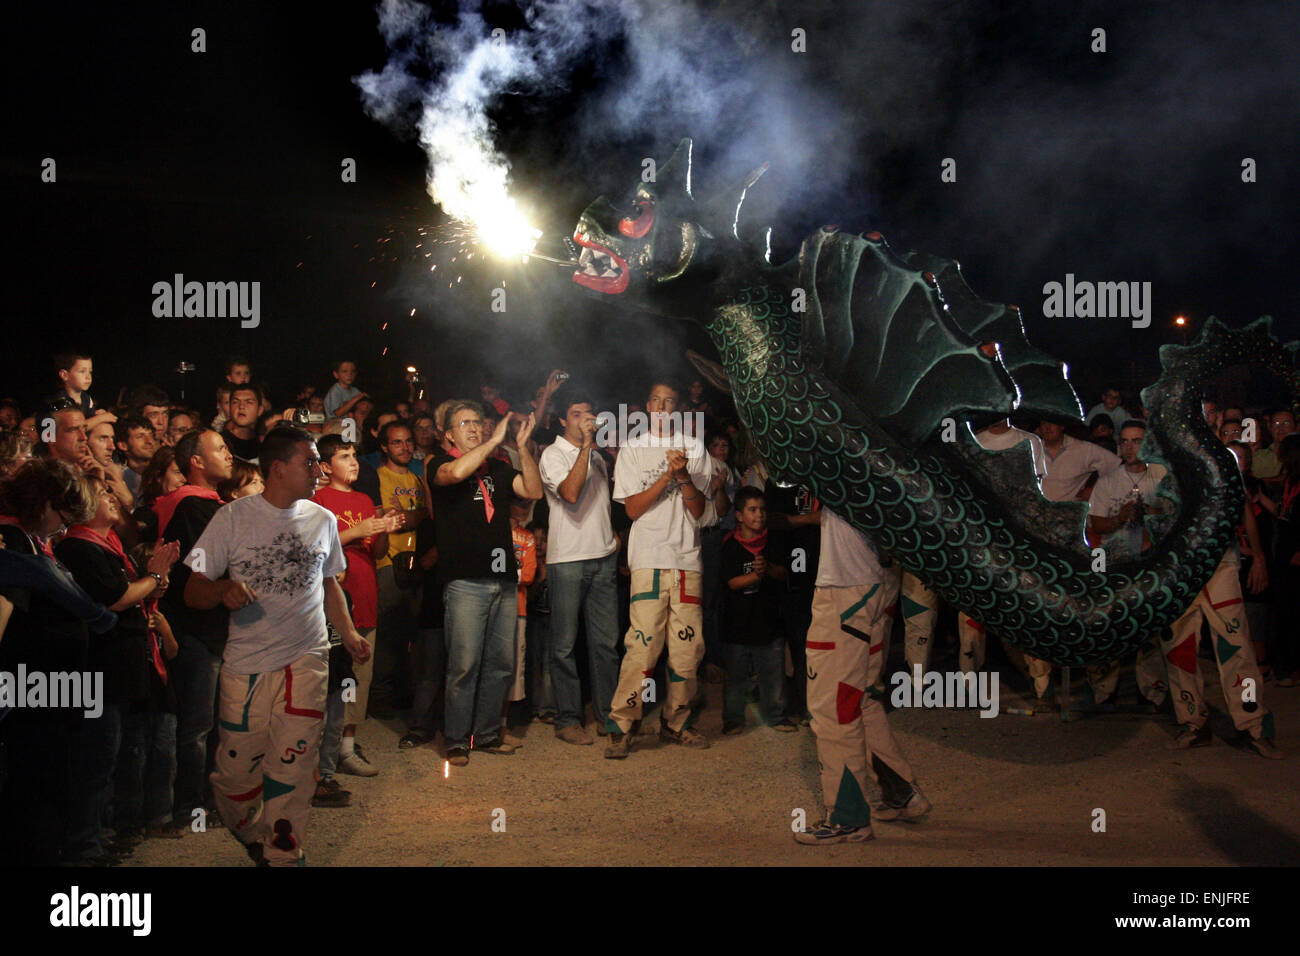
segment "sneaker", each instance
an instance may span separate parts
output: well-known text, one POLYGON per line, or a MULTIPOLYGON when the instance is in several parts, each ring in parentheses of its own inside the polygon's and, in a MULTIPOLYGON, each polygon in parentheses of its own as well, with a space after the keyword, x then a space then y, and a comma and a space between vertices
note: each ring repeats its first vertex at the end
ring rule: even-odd
POLYGON ((813 846, 822 846, 843 843, 862 843, 873 839, 874 835, 870 825, 859 827, 845 826, 823 821, 810 829, 794 833, 794 840, 802 845, 813 846))
POLYGON ((1200 728, 1189 727, 1180 734, 1174 742, 1174 748, 1179 749, 1190 749, 1208 746, 1212 743, 1213 737, 1210 729, 1207 725, 1200 728))
POLYGON ((689 727, 685 727, 679 732, 672 731, 668 726, 661 726, 660 733, 661 741, 672 743, 695 749, 708 749, 710 745, 708 739, 703 735, 689 727))
POLYGON ((623 733, 611 732, 603 756, 608 759, 623 759, 627 757, 630 751, 632 735, 623 733))
POLYGON ((919 819, 932 809, 932 805, 917 786, 913 785, 912 791, 906 800, 898 801, 886 801, 874 807, 873 811, 877 819, 884 821, 902 820, 909 821, 919 819))
POLYGON ((733 735, 737 735, 743 732, 745 728, 744 724, 733 722, 724 722, 723 729, 723 734, 728 736, 733 735))
POLYGON ((517 748, 498 737, 481 744, 474 742, 471 748, 476 751, 481 751, 498 755, 509 755, 514 753, 517 748))
POLYGON ((448 749, 447 754, 447 759, 450 764, 458 767, 467 765, 469 761, 469 752, 468 748, 462 747, 453 747, 448 749))
POLYGON ((557 730, 555 736, 562 741, 570 744, 583 746, 592 745, 594 742, 591 736, 580 726, 576 725, 572 725, 557 730))
POLYGON ((1263 758, 1270 759, 1283 759, 1283 753, 1274 743, 1270 738, 1251 738, 1246 741, 1247 745, 1263 758))
POLYGON ((312 807, 319 808, 344 807, 350 804, 350 792, 342 789, 334 780, 330 779, 321 781, 317 786, 311 801, 312 807))
POLYGON ((794 733, 798 731, 799 727, 798 723, 788 718, 784 718, 771 725, 772 729, 781 733, 794 733))
POLYGON ((411 730, 401 737, 398 744, 399 749, 405 750, 409 749, 413 749, 428 743, 433 740, 433 735, 421 730, 411 730))
POLYGON ((353 753, 343 756, 339 762, 338 767, 340 772, 362 777, 373 777, 378 775, 380 771, 367 760, 359 749, 355 749, 353 753))
POLYGON ((501 741, 515 749, 522 749, 525 743, 524 739, 517 737, 503 729, 500 738, 501 741))

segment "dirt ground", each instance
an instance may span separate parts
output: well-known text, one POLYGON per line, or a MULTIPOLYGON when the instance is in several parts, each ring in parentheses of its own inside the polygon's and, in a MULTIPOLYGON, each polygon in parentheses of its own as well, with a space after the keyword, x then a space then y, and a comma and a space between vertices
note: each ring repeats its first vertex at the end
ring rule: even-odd
MULTIPOLYGON (((721 684, 707 685, 708 705, 697 726, 712 740, 711 750, 697 751, 661 744, 656 735, 638 738, 627 761, 604 760, 602 737, 590 748, 563 744, 542 722, 514 730, 527 744, 510 757, 479 754, 444 778, 444 760, 435 745, 399 752, 400 723, 370 720, 358 738, 381 774, 375 778, 339 777, 353 795, 351 807, 313 810, 305 851, 312 866, 719 865, 1107 865, 1162 866, 1296 865, 1300 860, 1300 690, 1264 685, 1262 700, 1274 713, 1285 760, 1270 762, 1229 742, 1235 735, 1214 682, 1210 692, 1214 746, 1190 751, 1169 749, 1176 729, 1172 715, 1105 714, 1064 722, 1059 715, 979 717, 976 711, 901 709, 890 714, 891 724, 935 809, 917 824, 877 822, 872 843, 805 848, 792 841, 794 811, 803 809, 810 823, 820 818, 816 742, 808 729, 782 735, 754 723, 741 736, 721 736, 721 684), (1105 832, 1094 832, 1095 809, 1105 810, 1105 832)), ((250 865, 239 845, 215 820, 209 830, 176 841, 148 839, 124 865, 250 865)), ((1019 704, 1005 684, 1004 680, 1001 707, 1019 704)), ((1132 698, 1132 675, 1127 673, 1120 694, 1132 698)))

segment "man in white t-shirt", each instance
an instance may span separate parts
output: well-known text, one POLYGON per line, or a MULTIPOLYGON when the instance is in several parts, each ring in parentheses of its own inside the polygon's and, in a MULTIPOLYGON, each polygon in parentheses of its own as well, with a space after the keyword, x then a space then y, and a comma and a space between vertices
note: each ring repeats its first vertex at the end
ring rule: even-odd
POLYGON ((588 746, 594 742, 584 727, 581 688, 574 650, 580 612, 585 619, 593 708, 597 725, 609 731, 609 702, 613 696, 619 673, 617 583, 617 541, 612 530, 608 469, 602 454, 594 448, 598 422, 589 399, 568 389, 557 396, 560 426, 565 430, 540 456, 539 471, 549 506, 549 534, 546 564, 551 603, 551 678, 556 706, 555 733, 563 742, 588 746))
POLYGON ((812 607, 812 622, 807 635, 807 702, 817 746, 826 818, 793 836, 800 844, 817 846, 869 840, 873 838, 867 780, 874 777, 881 789, 884 801, 874 809, 878 820, 914 820, 927 813, 932 806, 916 784, 915 776, 890 729, 882 700, 885 650, 898 594, 898 577, 882 570, 874 543, 834 513, 822 507, 820 557, 812 607))
MULTIPOLYGON (((1009 419, 1003 418, 974 433, 975 440, 985 451, 1000 452, 1027 443, 1035 479, 1035 490, 1039 490, 1047 473, 1047 462, 1042 439, 1036 434, 1014 427, 1009 419)), ((980 671, 985 661, 987 639, 984 626, 962 611, 957 617, 960 655, 960 669, 964 674, 980 671)), ((1025 656, 1032 674, 1050 674, 1050 664, 1025 656)))
POLYGON ((702 433, 682 431, 677 389, 667 383, 654 383, 645 406, 650 419, 649 433, 629 439, 619 451, 615 469, 614 500, 623 502, 633 522, 629 537, 630 617, 619 681, 610 705, 611 733, 605 756, 615 760, 628 756, 634 724, 641 719, 643 701, 656 699, 646 692, 653 690, 663 700, 661 734, 664 741, 697 748, 708 748, 708 738, 686 726, 697 683, 697 668, 704 655, 699 521, 712 472, 702 433), (654 668, 667 643, 669 687, 654 689, 654 668))
MULTIPOLYGON (((1090 543, 1108 549, 1121 542, 1127 545, 1128 555, 1116 555, 1113 560, 1138 558, 1152 546, 1142 518, 1147 513, 1166 510, 1163 501, 1157 497, 1157 488, 1168 471, 1162 464, 1146 464, 1140 457, 1141 446, 1146 434, 1146 424, 1132 419, 1122 425, 1118 433, 1118 448, 1122 465, 1099 478, 1090 497, 1087 525, 1090 543)), ((1158 634, 1152 633, 1137 651, 1136 674, 1139 691, 1154 711, 1164 700, 1169 690, 1158 634)), ((1112 697, 1118 687, 1120 660, 1094 666, 1087 668, 1087 678, 1093 694, 1094 706, 1102 710, 1114 710, 1112 697)))
MULTIPOLYGON (((1038 425, 1037 434, 1042 441, 1046 473, 1040 480, 1041 492, 1051 501, 1076 501, 1094 471, 1102 476, 1121 465, 1118 456, 1095 444, 1068 436, 1061 424, 1044 420, 1038 425)), ((1051 690, 1051 665, 1025 653, 1026 668, 1033 683, 1036 696, 1036 707, 1051 710, 1056 705, 1048 700, 1051 690)))
POLYGON ((329 684, 327 619, 355 661, 365 662, 371 649, 353 626, 337 576, 347 569, 333 513, 309 500, 322 471, 310 433, 283 425, 268 433, 259 450, 259 467, 266 481, 263 494, 236 500, 216 512, 185 561, 192 571, 183 596, 188 606, 208 610, 222 604, 231 611, 219 691, 220 742, 212 784, 222 819, 260 865, 301 866, 329 684))

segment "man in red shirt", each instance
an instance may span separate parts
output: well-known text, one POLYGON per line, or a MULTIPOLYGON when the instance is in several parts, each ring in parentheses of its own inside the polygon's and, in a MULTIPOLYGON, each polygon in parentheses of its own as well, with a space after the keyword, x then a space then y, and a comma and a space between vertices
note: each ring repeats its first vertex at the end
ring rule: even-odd
MULTIPOLYGON (((378 590, 375 561, 387 552, 389 532, 401 525, 401 516, 394 514, 377 515, 374 504, 368 496, 351 488, 359 475, 356 446, 343 440, 341 436, 332 434, 318 439, 317 449, 328 485, 319 489, 312 500, 337 516, 340 539, 348 566, 341 585, 350 599, 353 624, 373 648, 378 619, 378 590)), ((356 685, 331 695, 320 759, 323 792, 318 788, 317 800, 330 801, 329 793, 337 790, 328 783, 335 769, 358 776, 375 776, 379 772, 365 757, 355 741, 356 726, 365 720, 373 664, 371 658, 362 664, 352 664, 356 685), (341 741, 337 735, 342 726, 341 741)))

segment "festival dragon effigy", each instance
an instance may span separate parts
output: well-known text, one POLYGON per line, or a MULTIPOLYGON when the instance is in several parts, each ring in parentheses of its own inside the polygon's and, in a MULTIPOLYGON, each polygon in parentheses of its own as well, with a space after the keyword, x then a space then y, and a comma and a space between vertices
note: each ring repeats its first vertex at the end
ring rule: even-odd
POLYGON ((957 262, 915 252, 898 255, 879 233, 851 234, 829 225, 804 239, 798 257, 778 266, 770 263, 770 231, 742 241, 737 223, 745 194, 766 167, 752 173, 735 193, 697 204, 692 193, 691 140, 684 140, 651 182, 638 182, 630 209, 619 210, 602 196, 583 212, 573 238, 583 250, 574 282, 637 309, 701 323, 716 347, 721 364, 691 357, 731 394, 750 439, 776 478, 804 485, 939 595, 1017 648, 1057 665, 1085 665, 1117 659, 1178 618, 1210 578, 1232 541, 1243 510, 1243 485, 1233 456, 1202 420, 1202 388, 1218 371, 1244 363, 1279 376, 1297 395, 1294 350, 1272 339, 1268 317, 1236 330, 1210 319, 1195 345, 1161 347, 1162 376, 1141 394, 1150 416, 1143 460, 1163 462, 1170 470, 1160 494, 1172 500, 1172 516, 1146 518, 1155 545, 1143 556, 1106 564, 1085 541, 1086 503, 1049 501, 1037 492, 1028 447, 986 452, 973 438, 969 419, 1014 413, 1078 420, 1082 411, 1065 366, 1028 343, 1017 307, 984 302, 967 287, 957 262))

